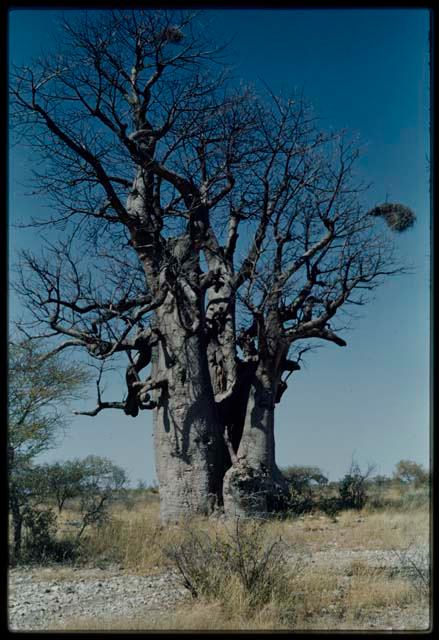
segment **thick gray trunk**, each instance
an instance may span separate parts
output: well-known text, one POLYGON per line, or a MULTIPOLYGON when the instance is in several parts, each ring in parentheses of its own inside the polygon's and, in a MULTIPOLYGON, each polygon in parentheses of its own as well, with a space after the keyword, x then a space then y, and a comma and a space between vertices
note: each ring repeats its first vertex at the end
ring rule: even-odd
POLYGON ((278 381, 261 363, 255 373, 250 389, 242 436, 234 464, 225 474, 223 486, 224 509, 227 516, 257 516, 266 517, 271 512, 282 510, 286 495, 286 485, 275 461, 274 418, 274 412, 278 381))
POLYGON ((260 467, 271 471, 275 462, 274 421, 275 392, 277 385, 277 381, 272 379, 268 371, 263 366, 259 365, 255 373, 250 389, 243 432, 237 455, 238 459, 245 459, 248 465, 255 468, 260 467))
POLYGON ((216 402, 220 403, 231 396, 235 388, 237 377, 237 369, 235 323, 235 311, 232 287, 233 274, 230 266, 210 252, 206 252, 210 270, 221 274, 219 283, 215 286, 209 288, 207 292, 207 304, 205 316, 205 321, 209 336, 207 352, 210 376, 216 402))
POLYGON ((154 436, 156 467, 160 493, 160 511, 162 521, 171 521, 197 514, 209 515, 222 500, 222 478, 224 471, 222 456, 223 451, 217 414, 208 369, 204 339, 199 331, 190 334, 183 327, 178 316, 178 310, 172 295, 168 294, 165 304, 157 311, 157 325, 162 337, 153 357, 152 372, 154 380, 165 380, 166 386, 154 392, 158 405, 154 412, 154 436))

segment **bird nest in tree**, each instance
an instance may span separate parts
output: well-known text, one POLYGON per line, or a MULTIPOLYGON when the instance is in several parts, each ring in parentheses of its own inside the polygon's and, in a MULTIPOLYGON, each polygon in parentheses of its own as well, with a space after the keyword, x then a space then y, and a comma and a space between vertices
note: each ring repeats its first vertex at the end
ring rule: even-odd
POLYGON ((176 44, 181 42, 183 40, 184 36, 181 30, 176 26, 168 26, 163 32, 163 37, 167 42, 176 44))
POLYGON ((370 215, 383 218, 390 229, 394 231, 400 232, 404 231, 412 226, 416 220, 416 216, 410 208, 401 204, 390 203, 386 203, 378 206, 371 210, 370 215))

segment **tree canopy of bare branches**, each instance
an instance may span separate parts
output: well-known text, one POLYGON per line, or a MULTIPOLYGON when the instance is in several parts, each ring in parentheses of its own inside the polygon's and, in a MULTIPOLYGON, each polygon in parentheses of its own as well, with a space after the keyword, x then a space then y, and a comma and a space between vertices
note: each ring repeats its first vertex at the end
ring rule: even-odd
POLYGON ((18 287, 28 305, 29 318, 20 328, 30 337, 44 336, 52 341, 55 352, 69 348, 84 349, 99 365, 96 407, 83 412, 90 416, 110 407, 135 417, 143 409, 153 410, 156 463, 164 521, 191 512, 208 513, 220 505, 232 513, 265 512, 278 508, 286 485, 275 463, 274 410, 303 354, 316 339, 346 346, 342 333, 348 308, 366 303, 369 292, 389 276, 402 272, 393 254, 393 241, 378 217, 399 233, 413 224, 414 214, 408 207, 388 203, 368 209, 361 202, 364 189, 352 172, 359 152, 344 132, 325 133, 300 95, 280 99, 269 91, 263 96, 228 81, 222 50, 206 39, 194 13, 157 10, 85 12, 82 20, 65 23, 61 48, 27 68, 13 68, 11 89, 12 117, 19 142, 29 144, 34 155, 35 191, 51 205, 51 214, 30 224, 57 230, 58 242, 47 243, 40 257, 23 253, 18 287), (126 360, 126 396, 121 400, 103 400, 100 381, 107 362, 126 360))

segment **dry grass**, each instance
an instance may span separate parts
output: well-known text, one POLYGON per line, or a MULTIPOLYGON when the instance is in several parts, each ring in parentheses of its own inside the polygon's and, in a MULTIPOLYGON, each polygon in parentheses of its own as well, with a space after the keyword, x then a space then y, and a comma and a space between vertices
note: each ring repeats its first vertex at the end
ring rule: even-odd
POLYGON ((389 579, 384 575, 368 575, 366 571, 365 575, 355 576, 350 585, 346 600, 350 612, 355 616, 356 612, 360 610, 365 611, 376 608, 403 607, 417 602, 419 597, 417 592, 408 581, 401 578, 397 579, 389 579))
MULTIPOLYGON (((272 630, 323 630, 384 628, 390 626, 410 629, 420 612, 419 596, 409 583, 399 579, 390 581, 384 575, 374 574, 370 575, 369 571, 353 576, 347 587, 343 588, 336 576, 318 569, 311 572, 304 573, 291 581, 289 597, 287 593, 280 601, 274 600, 250 613, 242 593, 237 584, 232 581, 229 586, 229 606, 219 601, 196 600, 160 615, 146 610, 133 617, 114 617, 110 619, 73 618, 51 625, 50 630, 100 630, 152 631, 157 630, 255 631, 272 630)), ((424 610, 427 605, 423 603, 424 610)))
MULTIPOLYGON (((280 538, 305 555, 318 551, 334 549, 343 550, 380 550, 403 549, 415 544, 428 544, 430 524, 429 512, 423 507, 409 512, 388 511, 371 513, 352 511, 341 512, 335 523, 329 516, 319 515, 281 521, 273 521, 266 524, 267 533, 273 538, 280 538)), ((164 547, 179 539, 180 531, 178 526, 161 526, 159 519, 159 501, 148 499, 128 509, 119 504, 113 507, 111 520, 100 529, 90 529, 84 537, 84 557, 99 565, 109 562, 119 563, 128 571, 138 573, 151 573, 162 569, 167 563, 163 551, 164 547)), ((214 526, 217 531, 225 526, 216 520, 200 520, 191 522, 192 527, 209 531, 214 526)), ((66 518, 74 517, 73 513, 66 513, 66 518)))
MULTIPOLYGON (((99 566, 104 566, 109 563, 116 563, 121 565, 130 572, 141 573, 152 573, 162 566, 164 561, 160 544, 163 536, 172 537, 173 533, 171 529, 164 530, 159 521, 159 504, 158 499, 152 500, 148 497, 128 507, 122 504, 112 504, 109 510, 110 520, 98 528, 92 527, 88 528, 84 534, 81 546, 82 553, 81 558, 87 564, 99 566)), ((75 531, 67 522, 77 520, 78 514, 71 504, 68 509, 64 510, 59 520, 61 533, 71 533, 75 531)))
POLYGON ((266 608, 258 612, 250 619, 237 613, 232 616, 226 615, 220 603, 213 603, 199 602, 193 604, 181 606, 175 611, 159 617, 146 614, 135 617, 116 617, 102 620, 72 618, 62 623, 50 626, 50 630, 75 631, 101 631, 112 630, 135 631, 179 631, 186 630, 209 631, 232 631, 284 629, 290 628, 279 622, 279 618, 266 608))
MULTIPOLYGON (((369 565, 365 559, 353 559, 348 565, 320 566, 318 561, 295 567, 282 589, 263 605, 251 608, 246 594, 236 577, 230 576, 224 590, 210 598, 205 595, 161 615, 156 612, 139 611, 137 617, 102 619, 70 619, 50 628, 62 630, 238 630, 242 631, 275 630, 374 630, 385 628, 415 629, 422 625, 428 605, 428 596, 420 592, 410 580, 382 568, 369 565)), ((389 510, 382 511, 342 512, 335 521, 329 517, 317 515, 282 521, 271 521, 264 525, 267 539, 281 538, 297 554, 312 561, 316 552, 334 549, 341 551, 406 549, 413 545, 428 544, 430 520, 426 506, 407 511, 389 510)), ((89 530, 84 541, 84 557, 90 566, 103 566, 107 563, 120 563, 126 573, 148 574, 162 571, 170 562, 164 550, 180 542, 184 531, 190 527, 193 532, 203 531, 226 539, 231 524, 216 520, 199 519, 179 526, 162 526, 159 521, 159 500, 148 497, 127 508, 120 504, 113 507, 111 521, 98 530, 89 530)), ((55 569, 57 580, 64 570, 55 569)), ((66 517, 75 517, 71 511, 66 517)))
POLYGON ((397 548, 405 548, 411 544, 428 543, 430 522, 428 510, 420 508, 409 512, 403 512, 389 511, 369 513, 365 512, 349 511, 342 512, 337 518, 336 522, 324 515, 308 516, 290 521, 276 521, 268 524, 274 536, 279 535, 288 542, 302 545, 310 551, 318 551, 333 548, 355 550, 369 549, 374 550, 381 550, 397 548))
POLYGON ((363 516, 352 512, 345 512, 340 515, 338 524, 339 530, 345 532, 340 538, 340 545, 359 549, 381 549, 404 548, 409 544, 428 543, 429 529, 429 513, 424 509, 417 509, 409 512, 376 512, 369 514, 365 512, 363 516))

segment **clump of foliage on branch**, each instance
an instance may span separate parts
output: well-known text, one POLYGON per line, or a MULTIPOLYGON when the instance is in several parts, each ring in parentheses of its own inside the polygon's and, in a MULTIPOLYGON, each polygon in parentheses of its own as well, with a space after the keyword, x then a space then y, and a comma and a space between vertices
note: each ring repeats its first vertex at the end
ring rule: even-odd
POLYGON ((416 219, 414 212, 410 208, 400 204, 384 203, 384 204, 377 206, 371 211, 371 215, 382 217, 386 223, 393 231, 400 232, 404 231, 412 227, 416 219))
POLYGON ((188 12, 157 10, 86 11, 77 21, 64 21, 61 47, 27 67, 13 69, 11 114, 17 137, 34 148, 35 192, 53 207, 53 214, 30 223, 40 228, 63 229, 59 243, 47 244, 41 256, 24 253, 18 288, 28 306, 30 325, 23 330, 52 336, 55 353, 65 349, 84 349, 99 365, 96 406, 85 413, 91 416, 110 408, 134 417, 144 410, 154 411, 154 443, 163 521, 222 508, 229 514, 266 513, 282 503, 289 490, 275 462, 274 412, 311 341, 324 340, 345 347, 346 310, 367 303, 368 294, 386 278, 403 271, 393 253, 393 243, 377 220, 378 213, 397 231, 410 225, 415 217, 403 206, 385 204, 379 210, 366 207, 364 189, 353 173, 359 151, 343 132, 324 132, 301 96, 259 95, 253 90, 228 84, 223 50, 210 42, 198 16, 188 12), (122 399, 104 399, 101 382, 117 366, 125 366, 126 392, 122 399))

